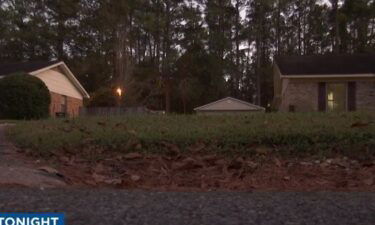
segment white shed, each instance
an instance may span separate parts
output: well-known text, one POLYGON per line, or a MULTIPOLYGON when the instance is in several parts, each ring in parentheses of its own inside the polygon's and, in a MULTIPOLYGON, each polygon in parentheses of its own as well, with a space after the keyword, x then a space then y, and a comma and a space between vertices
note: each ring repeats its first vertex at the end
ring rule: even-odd
POLYGON ((201 106, 194 109, 198 114, 227 113, 234 113, 253 112, 265 112, 265 108, 237 99, 230 97, 228 97, 223 99, 201 106))

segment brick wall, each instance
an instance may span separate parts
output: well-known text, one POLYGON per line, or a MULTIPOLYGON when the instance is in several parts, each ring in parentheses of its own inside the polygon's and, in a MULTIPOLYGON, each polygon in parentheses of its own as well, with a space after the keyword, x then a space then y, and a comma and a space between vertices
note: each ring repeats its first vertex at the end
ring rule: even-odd
POLYGON ((361 81, 357 82, 357 88, 356 96, 357 110, 370 111, 375 111, 375 81, 361 81))
POLYGON ((282 96, 282 101, 279 109, 283 112, 288 112, 290 105, 294 106, 295 112, 307 112, 318 111, 318 82, 311 82, 296 81, 290 80, 290 82, 288 83, 284 93, 282 96))
MULTIPOLYGON (((50 115, 55 118, 55 114, 58 112, 62 112, 62 105, 64 101, 64 96, 59 94, 53 93, 55 92, 50 92, 51 96, 50 115)), ((67 99, 67 111, 70 117, 75 117, 79 115, 79 110, 83 105, 83 101, 79 99, 73 98, 68 96, 67 99)))
MULTIPOLYGON (((306 81, 297 81, 291 80, 285 90, 280 107, 280 111, 287 112, 289 111, 289 106, 292 105, 295 107, 295 112, 307 112, 318 111, 318 81, 314 80, 306 81)), ((364 81, 357 81, 356 94, 356 107, 358 111, 375 111, 375 81, 371 80, 364 81)), ((339 82, 343 82, 347 83, 349 81, 336 81, 339 82)))

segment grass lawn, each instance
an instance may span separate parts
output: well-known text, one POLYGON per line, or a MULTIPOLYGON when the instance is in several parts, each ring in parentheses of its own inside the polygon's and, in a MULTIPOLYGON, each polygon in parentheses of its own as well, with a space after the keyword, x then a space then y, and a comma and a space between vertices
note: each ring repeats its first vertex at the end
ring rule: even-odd
POLYGON ((71 120, 51 120, 20 122, 8 129, 7 134, 12 141, 22 148, 30 151, 36 155, 47 156, 56 151, 63 150, 72 153, 86 149, 101 149, 105 151, 120 152, 130 152, 139 151, 149 153, 159 153, 169 149, 177 149, 181 151, 188 151, 195 148, 200 148, 209 153, 236 154, 252 155, 262 150, 275 152, 281 155, 311 155, 324 156, 335 154, 354 156, 362 158, 375 156, 375 113, 358 113, 325 114, 321 113, 299 114, 284 114, 280 113, 260 114, 245 114, 238 116, 216 116, 178 115, 160 116, 154 115, 115 117, 110 118, 90 117, 71 120))

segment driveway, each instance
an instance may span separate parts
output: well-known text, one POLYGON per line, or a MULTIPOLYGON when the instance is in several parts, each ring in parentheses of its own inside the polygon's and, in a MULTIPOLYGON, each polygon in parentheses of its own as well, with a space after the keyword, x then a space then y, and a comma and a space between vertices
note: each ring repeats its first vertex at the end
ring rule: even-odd
POLYGON ((17 152, 17 148, 7 141, 5 137, 5 130, 9 125, 0 124, 0 186, 14 186, 37 187, 61 187, 66 185, 62 180, 57 177, 42 171, 43 170, 37 169, 43 167, 43 165, 38 165, 34 162, 29 159, 25 158, 25 156, 17 152))

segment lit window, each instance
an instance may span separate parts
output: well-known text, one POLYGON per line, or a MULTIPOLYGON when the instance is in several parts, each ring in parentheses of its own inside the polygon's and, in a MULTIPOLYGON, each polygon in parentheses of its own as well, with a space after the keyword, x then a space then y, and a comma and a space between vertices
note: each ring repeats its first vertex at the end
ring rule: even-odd
POLYGON ((327 107, 328 111, 333 112, 335 112, 346 111, 347 107, 347 91, 346 84, 344 83, 327 83, 327 107))
POLYGON ((332 92, 328 93, 328 101, 334 101, 334 94, 335 93, 332 92))

